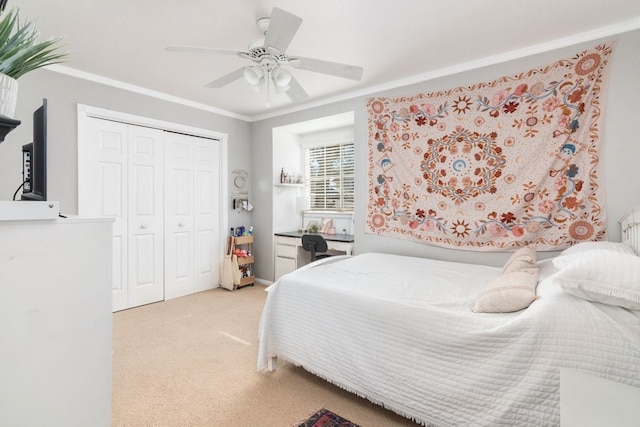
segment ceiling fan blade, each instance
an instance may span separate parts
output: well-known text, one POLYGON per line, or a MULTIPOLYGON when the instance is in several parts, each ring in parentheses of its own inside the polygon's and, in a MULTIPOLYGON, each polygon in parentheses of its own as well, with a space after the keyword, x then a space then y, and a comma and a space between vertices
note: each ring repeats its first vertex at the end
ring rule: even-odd
POLYGON ((243 52, 232 50, 212 48, 203 47, 187 46, 169 46, 165 48, 165 51, 170 52, 198 53, 213 54, 220 54, 237 55, 245 52, 243 52))
POLYGON ((264 46, 277 49, 281 53, 285 53, 288 46, 296 33, 302 22, 302 18, 301 18, 274 6, 266 34, 264 46))
POLYGON ((293 58, 289 58, 289 64, 294 67, 310 71, 332 75, 357 81, 361 79, 363 71, 362 67, 340 63, 302 57, 297 57, 293 58))
POLYGON ((220 88, 244 76, 244 68, 240 68, 207 84, 206 87, 213 88, 220 88))
POLYGON ((296 101, 300 101, 308 98, 308 94, 306 92, 293 76, 289 84, 289 89, 286 90, 286 93, 291 100, 295 102, 296 101))

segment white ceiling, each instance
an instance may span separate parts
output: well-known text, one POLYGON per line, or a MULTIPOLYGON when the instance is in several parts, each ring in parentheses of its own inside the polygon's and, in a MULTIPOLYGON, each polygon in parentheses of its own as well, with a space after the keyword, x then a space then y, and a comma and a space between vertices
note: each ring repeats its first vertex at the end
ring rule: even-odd
POLYGON ((442 70, 455 66, 468 67, 496 58, 536 51, 541 46, 559 47, 640 27, 640 0, 263 0, 186 0, 182 2, 163 0, 9 0, 8 7, 19 6, 22 19, 36 20, 43 37, 62 36, 71 55, 70 61, 53 69, 78 75, 132 85, 138 89, 181 99, 214 111, 249 120, 254 120, 339 99, 424 80, 442 70), (255 23, 258 18, 269 16, 274 5, 298 16, 304 20, 286 53, 361 66, 365 71, 359 82, 293 68, 289 68, 311 98, 295 104, 284 94, 271 97, 271 110, 266 109, 266 94, 256 94, 242 78, 221 89, 206 88, 205 84, 252 62, 234 55, 170 53, 163 49, 169 45, 188 45, 246 51, 248 44, 261 36, 255 23))

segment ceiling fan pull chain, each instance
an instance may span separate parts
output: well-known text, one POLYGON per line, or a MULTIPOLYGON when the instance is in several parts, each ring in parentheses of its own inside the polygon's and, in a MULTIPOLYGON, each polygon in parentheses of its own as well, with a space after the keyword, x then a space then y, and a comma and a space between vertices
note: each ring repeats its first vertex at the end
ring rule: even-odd
POLYGON ((265 82, 267 94, 266 108, 269 109, 270 109, 271 105, 270 104, 270 92, 271 70, 269 69, 267 69, 267 75, 264 84, 265 82))

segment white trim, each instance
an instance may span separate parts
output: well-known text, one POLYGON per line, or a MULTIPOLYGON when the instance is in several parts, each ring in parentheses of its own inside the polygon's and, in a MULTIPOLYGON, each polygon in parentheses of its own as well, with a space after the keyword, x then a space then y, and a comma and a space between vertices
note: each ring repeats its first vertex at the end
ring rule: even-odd
POLYGON ((74 69, 63 65, 56 64, 45 67, 51 71, 85 80, 94 82, 136 93, 164 100, 170 102, 214 113, 232 118, 250 122, 253 120, 249 117, 207 105, 199 103, 182 98, 149 89, 117 80, 86 72, 74 69))
POLYGON ((227 134, 219 132, 184 125, 150 118, 117 111, 90 106, 83 104, 77 104, 79 122, 86 117, 90 117, 122 122, 125 123, 180 133, 223 141, 227 139, 227 134))
POLYGON ((326 140, 321 142, 304 140, 299 141, 300 146, 303 152, 302 155, 304 159, 304 150, 308 148, 324 147, 334 145, 339 145, 354 144, 355 147, 355 138, 351 137, 346 137, 340 138, 326 140))
POLYGON ((270 112, 252 117, 250 121, 257 121, 267 119, 358 97, 365 96, 384 91, 414 84, 421 83, 438 78, 522 58, 555 50, 590 41, 613 36, 635 30, 640 29, 640 17, 623 22, 584 32, 552 41, 531 46, 463 63, 421 74, 352 92, 307 103, 286 109, 270 112))
POLYGON ((441 77, 455 74, 551 51, 590 41, 618 35, 627 32, 640 29, 640 16, 630 20, 594 29, 548 42, 535 45, 443 68, 429 72, 358 90, 297 105, 290 108, 260 114, 250 117, 231 112, 170 95, 94 74, 73 69, 59 64, 47 66, 48 70, 146 95, 225 116, 246 121, 253 122, 280 116, 350 99, 431 80, 441 77))

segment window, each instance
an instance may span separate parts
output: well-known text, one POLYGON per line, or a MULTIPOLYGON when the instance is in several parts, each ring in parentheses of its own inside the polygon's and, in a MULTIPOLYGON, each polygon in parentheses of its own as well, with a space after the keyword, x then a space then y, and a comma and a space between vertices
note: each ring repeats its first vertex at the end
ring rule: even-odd
POLYGON ((318 211, 354 211, 354 142, 309 147, 304 149, 306 181, 310 190, 310 209, 318 211))

